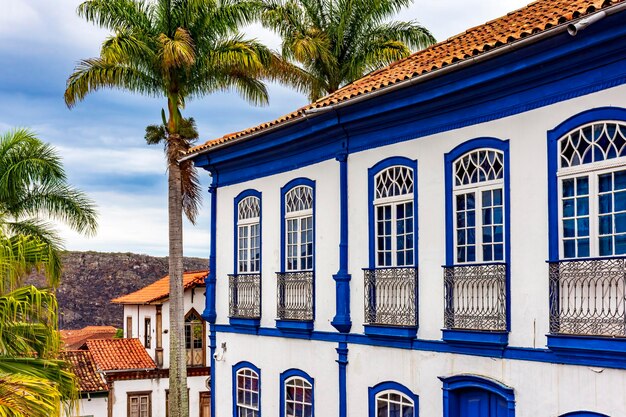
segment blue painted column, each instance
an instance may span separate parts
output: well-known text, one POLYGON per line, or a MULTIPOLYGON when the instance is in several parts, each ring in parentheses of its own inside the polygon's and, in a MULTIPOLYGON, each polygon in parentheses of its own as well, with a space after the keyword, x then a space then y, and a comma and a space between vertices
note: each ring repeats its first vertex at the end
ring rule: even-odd
POLYGON ((337 155, 336 159, 340 165, 340 232, 339 255, 339 269, 337 274, 333 275, 336 285, 336 314, 331 323, 339 332, 345 333, 349 333, 351 328, 350 303, 350 284, 351 276, 348 272, 348 165, 347 163, 348 155, 346 151, 337 155))
POLYGON ((347 417, 347 376, 348 354, 348 346, 346 342, 339 342, 339 346, 336 350, 338 354, 338 358, 337 362, 339 366, 339 417, 347 417))
POLYGON ((216 391, 215 368, 215 353, 217 344, 216 339, 216 332, 214 324, 210 324, 209 342, 210 352, 210 371, 211 405, 210 403, 211 416, 215 416, 216 391))

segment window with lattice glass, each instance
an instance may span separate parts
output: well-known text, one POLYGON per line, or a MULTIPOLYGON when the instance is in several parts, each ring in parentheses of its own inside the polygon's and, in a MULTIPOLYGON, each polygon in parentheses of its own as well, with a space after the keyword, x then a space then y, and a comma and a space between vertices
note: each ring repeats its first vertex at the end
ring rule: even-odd
POLYGON ((605 121, 586 124, 566 134, 559 140, 558 173, 560 254, 564 258, 606 257, 626 254, 626 123, 612 121, 605 121))
POLYGON ((204 323, 200 316, 195 311, 191 311, 185 318, 185 345, 187 356, 187 366, 203 366, 205 361, 204 356, 204 323))
POLYGON ((469 152, 457 159, 453 164, 454 176, 453 192, 455 247, 455 258, 457 263, 470 263, 505 261, 504 240, 505 221, 504 216, 504 156, 502 152, 491 149, 478 149, 469 152))
POLYGON ((238 273, 258 273, 260 269, 261 254, 260 249, 261 236, 260 235, 260 199, 252 195, 241 200, 238 205, 238 216, 237 229, 238 233, 237 240, 237 263, 238 273))
POLYGON ((143 392, 139 393, 127 393, 127 403, 128 417, 150 417, 152 413, 151 412, 151 392, 143 392))
POLYGON ((387 391, 376 395, 376 417, 415 417, 414 405, 413 401, 401 393, 394 391, 387 391))
POLYGON ((375 200, 374 198, 376 267, 391 267, 414 266, 414 255, 414 187, 413 170, 403 166, 393 166, 382 171, 375 176, 375 200))
POLYGON ((287 271, 305 271, 313 269, 313 253, 314 249, 313 228, 313 189, 308 186, 297 186, 285 194, 285 266, 287 271))
POLYGON ((306 380, 299 377, 294 377, 286 380, 284 388, 285 392, 285 413, 284 417, 313 417, 313 386, 306 380))
POLYGON ((259 400, 260 396, 259 383, 259 375, 251 369, 247 368, 244 368, 237 371, 236 376, 236 417, 257 417, 260 415, 259 410, 259 400))

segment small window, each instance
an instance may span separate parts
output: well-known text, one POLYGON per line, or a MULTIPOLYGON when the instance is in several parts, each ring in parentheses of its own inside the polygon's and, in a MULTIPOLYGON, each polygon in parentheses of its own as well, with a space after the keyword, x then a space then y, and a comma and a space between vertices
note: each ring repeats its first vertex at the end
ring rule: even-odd
POLYGON ((132 338, 132 325, 133 319, 132 321, 132 316, 127 316, 126 321, 126 338, 132 338))
POLYGON ((238 215, 237 226, 237 272, 241 274, 246 273, 258 273, 260 270, 260 262, 261 254, 260 250, 261 244, 260 227, 260 198, 253 196, 249 196, 242 199, 238 204, 237 211, 238 215))
POLYGON ((285 381, 284 387, 285 393, 285 415, 282 417, 313 417, 313 388, 311 384, 303 378, 298 377, 294 377, 285 381))
POLYGON ((285 243, 286 254, 285 265, 287 271, 308 271, 313 269, 313 252, 314 248, 313 229, 313 188, 309 186, 296 186, 285 194, 285 220, 285 243))
POLYGON ((185 318, 185 346, 187 354, 187 366, 204 366, 205 361, 204 338, 205 337, 204 330, 204 322, 196 311, 192 310, 185 318))
POLYGON ((151 417, 151 392, 138 392, 136 393, 127 393, 128 417, 151 417))
POLYGON ((259 406, 260 393, 259 382, 259 375, 254 370, 247 368, 242 368, 237 371, 236 376, 236 417, 260 417, 259 406))
POLYGON ((149 317, 145 317, 144 322, 144 346, 147 350, 151 348, 151 331, 152 333, 151 324, 151 318, 149 317))
POLYGON ((393 166, 375 175, 375 198, 373 203, 375 212, 375 231, 376 267, 382 268, 387 267, 398 267, 411 266, 415 265, 414 252, 414 185, 413 170, 404 166, 393 166))
POLYGON ((388 391, 377 394, 376 398, 376 417, 415 417, 414 402, 406 396, 399 392, 393 391, 388 391))

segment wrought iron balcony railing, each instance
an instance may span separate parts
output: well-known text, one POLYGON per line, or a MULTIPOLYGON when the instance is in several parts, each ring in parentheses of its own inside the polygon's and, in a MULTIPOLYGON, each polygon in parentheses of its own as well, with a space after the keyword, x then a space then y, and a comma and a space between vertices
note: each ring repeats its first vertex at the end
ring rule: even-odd
POLYGON ((626 258, 607 258, 605 259, 586 259, 554 262, 550 262, 549 269, 550 295, 550 333, 555 334, 585 335, 617 337, 626 337, 626 313, 625 309, 626 293, 626 258))
POLYGON ((487 331, 506 331, 507 327, 506 300, 506 281, 507 265, 502 263, 463 265, 444 267, 445 306, 444 317, 444 324, 446 329, 457 329, 487 331))
POLYGON ((285 272, 277 273, 277 313, 278 319, 285 320, 291 320, 308 321, 314 319, 313 307, 314 299, 314 294, 313 279, 314 275, 313 271, 299 271, 297 272, 285 272))
POLYGON ((418 272, 416 267, 398 267, 390 268, 364 269, 365 291, 365 322, 372 325, 403 326, 417 326, 418 321, 417 312, 417 286, 418 272))
POLYGON ((235 274, 229 276, 229 313, 230 317, 239 318, 245 318, 258 319, 261 315, 261 274, 235 274))

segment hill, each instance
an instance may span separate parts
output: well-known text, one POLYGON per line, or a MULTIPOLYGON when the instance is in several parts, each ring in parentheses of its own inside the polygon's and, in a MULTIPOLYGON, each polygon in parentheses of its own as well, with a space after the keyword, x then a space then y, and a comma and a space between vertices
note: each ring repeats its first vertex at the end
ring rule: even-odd
MULTIPOLYGON (((109 325, 122 328, 123 306, 111 304, 111 299, 134 291, 168 274, 168 258, 129 253, 71 252, 66 252, 62 255, 63 265, 63 276, 57 295, 60 311, 60 328, 65 329, 76 329, 91 325, 109 325)), ((200 258, 185 258, 184 262, 185 270, 199 270, 206 269, 208 260, 200 258)), ((46 285, 43 276, 35 274, 29 278, 28 282, 38 286, 46 285)))

